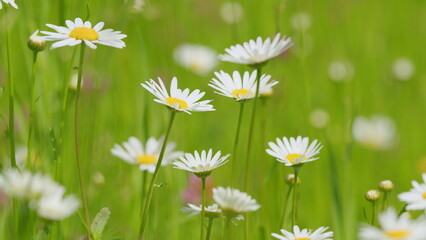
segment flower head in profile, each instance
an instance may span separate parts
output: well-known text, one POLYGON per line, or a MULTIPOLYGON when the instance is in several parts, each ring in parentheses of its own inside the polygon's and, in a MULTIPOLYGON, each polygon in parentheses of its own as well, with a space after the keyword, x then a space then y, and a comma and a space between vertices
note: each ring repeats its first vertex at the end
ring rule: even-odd
POLYGON ((275 238, 281 240, 332 240, 333 235, 333 231, 326 232, 328 228, 329 227, 321 227, 315 230, 316 231, 305 229, 300 230, 299 226, 295 225, 293 228, 293 232, 285 231, 287 230, 281 229, 281 231, 282 235, 281 235, 274 233, 270 234, 275 238))
MULTIPOLYGON (((111 151, 112 154, 131 164, 139 165, 141 171, 147 170, 148 172, 153 173, 156 167, 157 162, 159 157, 162 145, 164 140, 161 138, 158 140, 152 137, 147 140, 145 147, 140 140, 135 137, 130 137, 127 142, 123 142, 121 147, 119 144, 115 144, 111 151)), ((171 161, 180 157, 183 153, 175 150, 176 144, 172 142, 169 142, 166 147, 162 163, 163 166, 171 163, 171 161)))
POLYGON ((185 170, 191 172, 193 172, 196 176, 201 177, 205 177, 209 175, 213 169, 217 168, 227 163, 227 159, 231 154, 224 155, 226 156, 221 156, 221 152, 219 151, 214 154, 211 148, 208 152, 204 150, 200 153, 197 151, 194 152, 194 154, 189 153, 185 153, 185 155, 180 158, 180 160, 174 162, 175 168, 185 170))
POLYGON ((256 40, 250 40, 242 44, 238 44, 225 49, 227 54, 223 54, 219 55, 219 59, 223 61, 231 62, 239 64, 254 65, 261 64, 281 54, 286 50, 292 46, 292 42, 291 38, 281 38, 281 34, 277 34, 272 41, 268 37, 264 42, 260 36, 256 40))
POLYGON ((221 207, 223 212, 226 217, 233 218, 242 219, 242 214, 246 212, 256 211, 261 207, 256 200, 246 193, 242 192, 237 189, 233 189, 229 187, 226 188, 222 187, 218 187, 213 189, 213 198, 216 203, 221 207))
POLYGON ((45 41, 44 37, 38 35, 39 31, 40 30, 36 30, 29 38, 28 42, 28 46, 32 51, 39 52, 44 50, 46 45, 46 41, 45 41))
POLYGON ((307 162, 310 162, 318 159, 320 157, 316 157, 319 153, 322 147, 322 146, 316 139, 309 144, 309 137, 304 137, 298 136, 296 139, 292 137, 289 140, 286 136, 281 139, 277 138, 276 142, 269 142, 269 147, 272 149, 267 149, 266 152, 277 159, 277 161, 283 162, 287 166, 298 166, 307 162))
POLYGON ((217 53, 210 48, 202 45, 192 44, 184 44, 177 47, 174 52, 174 57, 176 62, 180 65, 192 71, 197 74, 201 75, 205 75, 211 72, 217 64, 217 53))
POLYGON ((151 80, 141 84, 144 88, 158 98, 153 100, 166 106, 170 109, 174 111, 183 112, 190 114, 193 112, 214 111, 215 110, 212 105, 208 104, 212 101, 208 100, 199 101, 205 94, 205 92, 202 92, 198 89, 191 92, 187 89, 182 90, 178 88, 178 83, 176 76, 172 80, 170 88, 170 95, 167 90, 162 80, 158 77, 158 83, 151 79, 151 80))
MULTIPOLYGON (((223 209, 219 208, 218 204, 213 204, 213 205, 205 207, 205 216, 209 218, 217 218, 222 216, 222 210, 223 209)), ((202 206, 200 205, 188 204, 188 207, 186 207, 182 208, 182 212, 187 213, 188 213, 188 216, 193 216, 201 213, 202 209, 202 206)))
MULTIPOLYGON (((237 71, 233 72, 232 76, 224 71, 215 72, 217 79, 213 78, 209 86, 215 89, 215 93, 228 97, 233 98, 237 101, 244 101, 249 100, 255 97, 256 89, 256 82, 257 70, 254 70, 251 74, 247 71, 242 75, 237 71)), ((259 95, 269 91, 274 85, 278 84, 278 82, 274 80, 270 80, 272 76, 263 74, 260 79, 259 91, 259 95)))
POLYGON ((57 193, 44 196, 38 202, 36 209, 39 216, 45 219, 49 220, 58 221, 66 218, 70 216, 77 210, 80 205, 80 201, 72 195, 65 197, 63 196, 63 192, 57 192, 57 193))
POLYGON ((358 142, 367 147, 376 150, 387 150, 394 146, 396 142, 396 128, 395 124, 392 119, 386 116, 375 115, 369 119, 365 117, 356 117, 353 124, 352 131, 353 136, 358 142))
POLYGON ((397 212, 392 208, 390 208, 384 212, 380 214, 379 219, 380 228, 368 225, 362 226, 359 232, 359 236, 361 240, 424 240, 426 235, 426 229, 424 226, 426 225, 426 221, 422 218, 415 220, 411 220, 408 215, 409 214, 404 214, 398 217, 397 212))
POLYGON ((18 7, 15 2, 15 0, 0 0, 0 9, 2 9, 2 2, 6 4, 9 4, 16 9, 18 9, 18 7))
POLYGON ((8 196, 13 198, 24 199, 28 198, 31 181, 32 177, 32 173, 27 170, 20 171, 14 168, 7 168, 9 169, 4 169, 0 176, 0 187, 8 196))
POLYGON ((398 195, 399 200, 406 203, 407 204, 406 209, 407 210, 426 210, 426 173, 422 173, 423 183, 420 183, 416 181, 412 181, 412 185, 413 187, 409 192, 405 192, 398 195))
POLYGON ((54 24, 45 24, 57 32, 41 31, 41 33, 48 35, 43 38, 48 41, 58 41, 51 45, 51 50, 59 47, 70 46, 75 46, 84 42, 88 46, 93 49, 97 48, 97 44, 119 48, 125 48, 125 43, 121 40, 127 36, 119 31, 115 31, 111 29, 107 29, 101 30, 104 26, 103 22, 97 23, 93 28, 91 22, 87 21, 85 22, 80 18, 76 18, 74 22, 68 19, 66 22, 67 27, 52 25, 54 24))

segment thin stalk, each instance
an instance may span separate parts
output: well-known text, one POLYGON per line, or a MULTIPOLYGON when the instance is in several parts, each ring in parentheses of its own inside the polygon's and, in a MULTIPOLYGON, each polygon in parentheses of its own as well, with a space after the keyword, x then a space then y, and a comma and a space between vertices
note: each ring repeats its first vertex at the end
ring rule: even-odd
POLYGON ((292 218, 292 225, 294 226, 296 225, 297 215, 297 183, 298 175, 300 170, 300 166, 294 166, 294 182, 293 186, 294 190, 293 193, 292 218))
POLYGON ((381 210, 383 212, 385 210, 387 201, 388 193, 389 192, 384 192, 384 196, 382 201, 381 210))
POLYGON ((236 165, 238 149, 240 132, 243 115, 244 111, 244 107, 245 103, 246 102, 242 101, 240 103, 240 108, 238 120, 236 133, 234 143, 232 158, 232 186, 235 186, 236 178, 237 180, 236 173, 236 165))
POLYGON ((202 181, 202 202, 201 217, 201 225, 200 236, 200 240, 203 240, 204 238, 204 228, 205 210, 205 194, 206 186, 205 188, 206 182, 206 177, 201 177, 202 181))
POLYGON ((375 219, 376 211, 375 212, 376 201, 373 201, 372 204, 372 213, 371 224, 373 227, 375 223, 375 219))
POLYGON ((29 126, 28 134, 27 149, 27 163, 30 167, 31 165, 31 141, 32 131, 35 119, 34 113, 35 97, 35 88, 36 68, 36 64, 38 53, 38 51, 34 51, 33 57, 32 68, 30 88, 31 88, 30 101, 30 105, 29 126))
POLYGON ((290 185, 290 186, 287 192, 285 200, 283 207, 282 217, 281 218, 280 227, 281 229, 285 229, 285 219, 287 211, 286 212, 287 208, 287 205, 290 198, 290 195, 293 189, 293 186, 295 185, 290 185))
POLYGON ((213 224, 213 222, 214 218, 209 218, 208 225, 207 233, 206 238, 206 240, 209 240, 210 239, 211 231, 213 224))
POLYGON ((223 231, 222 238, 222 240, 230 239, 234 239, 231 237, 233 237, 231 231, 230 232, 231 228, 231 219, 230 217, 226 217, 226 223, 225 227, 223 231))
POLYGON ((142 181, 141 198, 141 204, 140 215, 141 213, 140 217, 142 218, 143 212, 143 205, 146 195, 146 187, 147 177, 148 171, 146 170, 144 171, 143 172, 142 179, 143 183, 142 181))
POLYGON ((246 165, 244 177, 244 188, 243 188, 246 192, 248 185, 248 176, 249 162, 251 152, 251 148, 253 136, 253 133, 255 121, 257 106, 258 96, 260 84, 261 71, 261 67, 257 65, 256 70, 257 68, 256 85, 256 91, 254 100, 252 113, 248 137, 247 151, 246 158, 246 165))
POLYGON ((176 113, 175 111, 171 111, 171 114, 169 123, 164 140, 162 146, 157 164, 151 180, 146 199, 145 199, 140 228, 139 235, 139 239, 142 240, 147 220, 148 215, 148 211, 152 197, 155 181, 157 177, 163 158, 167 143, 168 139, 173 123, 176 113))
POLYGON ((79 181, 80 188, 84 211, 86 225, 89 239, 91 239, 90 224, 90 220, 88 206, 87 197, 83 180, 83 176, 80 155, 79 128, 78 120, 79 118, 78 105, 81 87, 81 83, 83 71, 83 66, 85 51, 85 44, 83 43, 81 44, 80 53, 79 68, 78 73, 78 77, 77 90, 75 100, 75 130, 75 142, 76 160, 78 173, 79 181))
POLYGON ((74 48, 73 54, 69 65, 68 68, 69 71, 65 78, 64 85, 64 92, 61 109, 61 119, 59 133, 59 141, 58 145, 59 145, 58 159, 55 159, 55 180, 58 181, 59 175, 59 171, 61 168, 61 156, 63 145, 62 147, 63 140, 65 121, 67 108, 67 104, 69 89, 69 83, 71 75, 73 63, 75 58, 77 54, 77 48, 74 48))
MULTIPOLYGON (((244 191, 247 191, 248 183, 248 175, 250 159, 252 141, 253 137, 253 133, 255 121, 257 105, 257 103, 259 96, 260 79, 261 75, 261 67, 257 65, 256 70, 257 68, 256 85, 256 91, 254 100, 252 113, 249 131, 247 148, 246 161, 246 166, 244 176, 244 191)), ((249 227, 249 220, 247 217, 244 222, 245 222, 245 230, 244 239, 246 239, 247 240, 249 236, 248 236, 247 232, 249 227)))
MULTIPOLYGON (((9 126, 8 130, 9 130, 10 152, 10 156, 11 166, 15 168, 17 167, 16 161, 15 150, 15 135, 14 130, 15 132, 14 121, 14 80, 12 74, 11 60, 10 41, 9 24, 9 20, 8 22, 9 16, 6 14, 6 43, 8 68, 9 90, 9 126)), ((7 13, 8 6, 6 4, 5 8, 5 12, 7 13)))

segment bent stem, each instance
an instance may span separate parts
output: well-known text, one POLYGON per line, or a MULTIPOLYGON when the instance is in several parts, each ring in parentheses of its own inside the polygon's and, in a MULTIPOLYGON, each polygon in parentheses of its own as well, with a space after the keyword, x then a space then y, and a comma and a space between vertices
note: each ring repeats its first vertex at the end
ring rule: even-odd
POLYGON ((290 186, 287 192, 285 200, 283 207, 283 209, 280 225, 280 229, 285 229, 285 219, 287 211, 286 212, 287 208, 287 205, 290 198, 290 195, 293 189, 293 186, 295 185, 290 185, 290 186))
POLYGON ((236 133, 234 143, 232 158, 233 159, 232 162, 232 185, 235 186, 237 177, 236 176, 236 165, 238 148, 239 142, 239 138, 241 126, 242 118, 243 118, 244 106, 245 102, 243 101, 240 102, 240 108, 238 120, 236 133))
POLYGON ((296 225, 297 215, 297 181, 299 172, 301 168, 301 166, 293 166, 294 170, 294 182, 293 186, 294 190, 293 193, 292 218, 292 225, 294 226, 296 225))
POLYGON ((30 87, 31 88, 30 103, 29 127, 28 133, 27 150, 27 165, 28 163, 31 168, 31 141, 32 131, 35 119, 34 109, 35 101, 34 96, 35 98, 35 93, 36 63, 37 59, 38 51, 34 51, 33 57, 32 68, 30 87))
POLYGON ((201 227, 200 240, 203 240, 204 232, 204 228, 205 210, 205 193, 206 177, 201 177, 202 181, 202 202, 201 217, 201 227))
MULTIPOLYGON (((14 124, 14 81, 12 76, 11 67, 11 59, 10 42, 9 23, 8 18, 9 20, 9 16, 6 14, 6 41, 7 57, 9 86, 9 129, 8 127, 10 146, 10 156, 11 166, 15 168, 17 167, 16 161, 15 150, 15 138, 14 134, 15 129, 14 124)), ((5 8, 5 12, 7 13, 7 9, 8 7, 6 4, 5 8)))
POLYGON ((206 240, 209 240, 210 239, 211 231, 213 224, 213 222, 214 218, 209 218, 208 227, 207 231, 206 240))
POLYGON ((79 120, 78 109, 78 103, 80 94, 83 69, 84 56, 85 52, 85 45, 83 42, 81 45, 79 66, 78 77, 77 90, 75 100, 75 130, 75 142, 76 160, 78 173, 79 181, 80 188, 84 211, 86 225, 89 239, 91 239, 90 224, 90 220, 88 206, 87 197, 83 180, 82 171, 81 161, 80 156, 79 129, 78 118, 79 120))
POLYGON ((143 183, 142 181, 141 198, 141 204, 140 215, 141 213, 140 217, 142 218, 143 214, 143 206, 144 208, 143 204, 146 196, 146 187, 147 177, 148 171, 146 170, 144 171, 143 172, 142 179, 143 183))
POLYGON ((144 202, 144 206, 142 214, 141 224, 139 234, 139 239, 142 240, 147 220, 148 215, 148 211, 152 197, 154 185, 163 159, 164 153, 166 148, 169 135, 172 127, 176 112, 171 110, 171 114, 169 123, 163 143, 161 149, 158 161, 154 172, 150 183, 147 195, 144 202))

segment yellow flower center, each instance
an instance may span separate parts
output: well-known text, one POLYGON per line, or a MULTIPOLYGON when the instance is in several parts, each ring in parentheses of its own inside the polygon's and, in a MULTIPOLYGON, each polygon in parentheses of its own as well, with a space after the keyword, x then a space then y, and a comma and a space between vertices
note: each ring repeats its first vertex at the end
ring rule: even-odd
POLYGON ((189 66, 189 69, 195 72, 199 72, 204 70, 205 69, 204 65, 194 62, 195 63, 191 63, 189 66))
POLYGON ((178 108, 181 109, 186 109, 188 108, 188 104, 184 101, 183 100, 172 97, 169 97, 165 99, 168 104, 172 106, 173 106, 177 103, 178 104, 178 108))
POLYGON ((426 199, 426 193, 425 191, 422 195, 423 198, 426 199))
POLYGON ((385 235, 393 239, 403 239, 409 236, 410 234, 410 232, 405 230, 397 230, 393 231, 389 231, 385 232, 385 235))
POLYGON ((297 238, 294 240, 311 240, 311 238, 297 238))
POLYGON ((93 29, 91 28, 81 27, 77 27, 79 28, 75 28, 70 32, 69 36, 78 40, 85 40, 94 41, 98 39, 99 38, 99 34, 93 29))
POLYGON ((145 165, 153 164, 157 162, 157 157, 152 155, 144 154, 145 155, 141 155, 137 156, 137 162, 140 164, 147 164, 145 165))
MULTIPOLYGON (((286 158, 290 163, 294 164, 296 159, 300 159, 302 155, 303 154, 299 154, 291 153, 293 154, 288 154, 286 157, 286 158)), ((305 158, 307 157, 304 157, 304 158, 299 161, 302 162, 307 159, 305 158)))
POLYGON ((235 90, 231 93, 238 99, 240 99, 240 95, 244 97, 250 97, 254 95, 255 94, 251 91, 247 89, 239 89, 235 90))

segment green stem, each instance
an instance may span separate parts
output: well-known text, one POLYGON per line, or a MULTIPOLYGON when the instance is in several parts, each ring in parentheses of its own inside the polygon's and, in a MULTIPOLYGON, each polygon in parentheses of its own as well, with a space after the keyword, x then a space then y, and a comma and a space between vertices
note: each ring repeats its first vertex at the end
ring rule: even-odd
POLYGON ((293 195, 292 212, 292 225, 294 226, 296 225, 297 215, 297 181, 299 172, 301 167, 299 166, 293 166, 294 170, 294 180, 293 189, 294 187, 293 195))
POLYGON ((243 101, 240 102, 240 109, 239 114, 237 128, 234 143, 234 145, 232 157, 232 182, 233 180, 232 186, 235 186, 237 177, 236 169, 236 165, 238 149, 240 132, 243 115, 244 111, 244 108, 245 102, 243 101))
POLYGON ((78 77, 77 90, 75 100, 75 116, 74 114, 75 120, 75 143, 76 159, 80 188, 83 205, 86 225, 88 233, 89 240, 91 239, 90 224, 90 220, 88 206, 87 197, 83 179, 83 176, 80 155, 79 129, 79 116, 78 105, 81 87, 81 83, 83 72, 83 66, 85 51, 85 44, 82 42, 80 50, 80 57, 78 73, 78 77))
POLYGON ((34 51, 33 57, 32 68, 30 87, 31 89, 30 102, 29 129, 28 133, 27 150, 27 163, 31 168, 31 141, 32 131, 34 123, 35 113, 34 115, 35 95, 35 88, 36 68, 36 63, 37 59, 38 51, 34 51))
POLYGON ((200 236, 200 240, 203 240, 204 234, 204 228, 205 210, 205 199, 206 181, 206 177, 201 177, 202 183, 202 201, 201 217, 201 227, 200 236))
POLYGON ((157 164, 151 180, 147 195, 147 196, 144 202, 144 206, 142 216, 140 229, 139 234, 139 239, 142 240, 147 220, 148 215, 148 211, 150 204, 153 192, 155 181, 157 177, 163 158, 164 154, 167 144, 168 139, 173 123, 176 113, 175 111, 171 111, 171 114, 169 123, 164 140, 162 146, 157 164))
POLYGON ((65 77, 64 86, 64 92, 61 109, 61 121, 60 123, 58 147, 59 148, 58 153, 58 159, 54 159, 55 161, 55 180, 58 181, 59 179, 59 172, 61 169, 61 155, 63 147, 62 145, 63 141, 64 129, 66 116, 68 95, 69 91, 69 85, 72 73, 72 68, 74 61, 75 58, 77 54, 77 48, 74 48, 73 54, 70 63, 68 67, 68 73, 65 77))
POLYGON ((17 167, 16 161, 15 150, 15 135, 14 130, 15 132, 14 121, 14 80, 12 75, 11 58, 10 43, 9 22, 8 20, 10 16, 7 15, 7 11, 8 7, 6 4, 5 8, 6 24, 6 43, 8 68, 9 88, 9 128, 8 128, 10 144, 10 156, 11 166, 15 168, 17 167))
POLYGON ((261 67, 257 65, 256 70, 257 68, 256 85, 256 90, 253 107, 248 137, 247 151, 246 158, 246 165, 244 177, 244 191, 246 191, 248 186, 248 174, 249 166, 250 160, 249 162, 251 152, 251 148, 253 136, 253 132, 254 128, 256 114, 257 104, 258 99, 261 73, 261 67))
POLYGON ((389 192, 384 192, 384 196, 382 202, 381 211, 383 212, 385 210, 387 201, 388 193, 389 192))
POLYGON ((142 218, 143 212, 143 205, 146 195, 146 187, 147 177, 148 171, 146 170, 144 171, 143 172, 142 179, 143 183, 142 181, 141 198, 141 204, 140 215, 141 213, 140 217, 142 218))
POLYGON ((287 192, 285 200, 283 207, 283 209, 280 225, 281 229, 285 229, 285 219, 287 211, 286 212, 287 208, 287 205, 290 198, 290 195, 293 189, 293 186, 295 185, 290 185, 290 186, 287 192))
POLYGON ((231 219, 232 221, 231 217, 226 217, 226 223, 225 227, 223 231, 222 238, 222 240, 230 239, 234 239, 231 237, 233 237, 231 231, 231 219))
POLYGON ((372 212, 371 225, 374 226, 375 222, 375 211, 376 213, 375 209, 376 201, 373 201, 372 204, 372 212))
POLYGON ((208 227, 207 231, 206 240, 209 240, 210 239, 211 231, 213 224, 213 222, 214 218, 209 218, 208 227))

